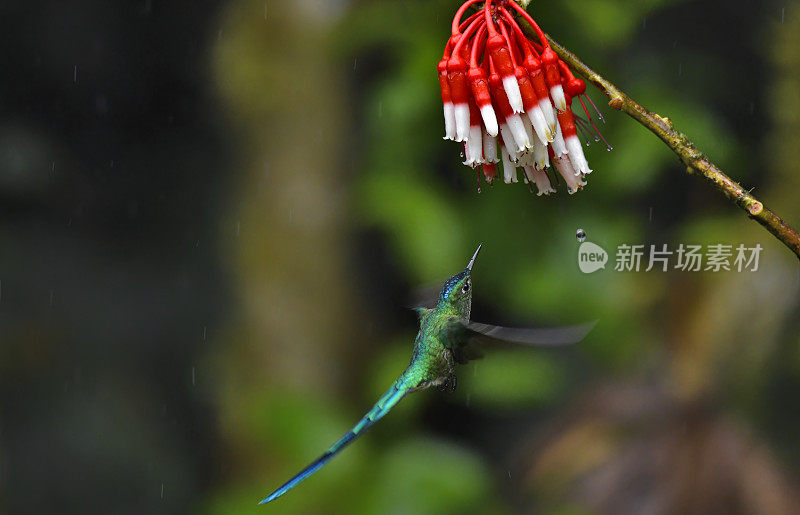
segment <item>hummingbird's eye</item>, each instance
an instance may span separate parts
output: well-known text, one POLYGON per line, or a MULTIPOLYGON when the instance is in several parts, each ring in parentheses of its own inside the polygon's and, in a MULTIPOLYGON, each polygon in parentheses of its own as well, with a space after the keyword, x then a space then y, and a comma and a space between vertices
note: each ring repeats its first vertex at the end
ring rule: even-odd
POLYGON ((464 293, 468 293, 470 289, 470 283, 468 282, 466 282, 462 288, 462 292, 464 293))

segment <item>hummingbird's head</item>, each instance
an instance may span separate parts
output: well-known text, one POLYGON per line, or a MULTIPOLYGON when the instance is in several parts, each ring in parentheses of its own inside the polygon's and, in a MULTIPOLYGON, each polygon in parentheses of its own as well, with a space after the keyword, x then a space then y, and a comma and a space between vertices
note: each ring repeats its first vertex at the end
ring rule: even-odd
POLYGON ((471 271, 475 260, 481 248, 481 243, 465 269, 451 277, 446 281, 440 294, 438 304, 439 308, 450 312, 465 319, 469 319, 471 307, 472 288, 471 287, 471 271))

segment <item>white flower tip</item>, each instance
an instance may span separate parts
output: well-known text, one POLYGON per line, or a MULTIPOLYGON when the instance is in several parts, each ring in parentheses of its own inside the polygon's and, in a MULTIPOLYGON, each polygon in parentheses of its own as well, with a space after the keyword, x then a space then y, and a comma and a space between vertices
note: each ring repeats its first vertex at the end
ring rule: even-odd
POLYGON ((497 151, 497 141, 496 137, 492 136, 486 132, 482 132, 483 148, 483 155, 486 162, 491 163, 495 163, 499 162, 497 151))
POLYGON ((528 120, 536 134, 537 138, 542 144, 547 145, 548 141, 549 129, 546 121, 544 115, 538 105, 537 105, 528 111, 528 120))
POLYGON ((556 124, 555 137, 552 143, 553 150, 556 156, 561 156, 568 153, 568 149, 565 143, 562 133, 561 129, 560 124, 556 124))
POLYGON ((553 106, 549 98, 542 98, 539 102, 539 106, 543 113, 548 124, 555 133, 556 116, 554 111, 553 106))
POLYGON ((506 121, 517 147, 517 151, 521 153, 532 146, 527 134, 522 118, 516 114, 512 114, 506 121))
POLYGON ((517 167, 512 165, 508 166, 504 166, 504 182, 507 184, 516 183, 518 182, 517 173, 517 167))
POLYGON ((550 94, 556 107, 560 111, 565 111, 567 107, 566 103, 566 99, 564 93, 562 85, 558 85, 554 86, 550 89, 550 94))
POLYGON ((540 141, 538 134, 533 127, 528 116, 526 115, 522 115, 521 118, 522 119, 527 138, 526 149, 533 149, 536 144, 540 141))
POLYGON ((456 124, 455 117, 454 106, 451 102, 447 102, 443 104, 443 111, 445 123, 445 135, 443 139, 448 140, 454 140, 456 135, 456 124))
POLYGON ((508 98, 510 105, 515 113, 524 113, 522 97, 516 77, 515 75, 510 75, 502 79, 504 89, 508 98))
POLYGON ((554 193, 557 191, 551 186, 549 186, 542 189, 539 189, 537 196, 541 196, 542 195, 548 196, 552 193, 554 193))
POLYGON ((589 167, 579 140, 576 134, 565 139, 565 143, 568 151, 569 158, 576 175, 587 174, 592 171, 589 167))
POLYGON ((481 128, 478 124, 469 128, 469 137, 465 145, 466 160, 463 164, 474 167, 484 162, 483 157, 483 150, 482 146, 483 140, 481 128))
POLYGON ((518 154, 517 143, 511 129, 507 123, 502 123, 500 126, 500 133, 504 146, 512 160, 515 161, 518 159, 518 154))
POLYGON ((491 104, 488 104, 480 108, 481 116, 487 131, 489 135, 493 136, 497 136, 499 131, 498 120, 497 122, 496 114, 491 104))
POLYGON ((458 104, 454 105, 454 113, 456 134, 455 141, 460 142, 467 141, 469 137, 470 125, 470 113, 468 104, 464 103, 465 104, 458 104))

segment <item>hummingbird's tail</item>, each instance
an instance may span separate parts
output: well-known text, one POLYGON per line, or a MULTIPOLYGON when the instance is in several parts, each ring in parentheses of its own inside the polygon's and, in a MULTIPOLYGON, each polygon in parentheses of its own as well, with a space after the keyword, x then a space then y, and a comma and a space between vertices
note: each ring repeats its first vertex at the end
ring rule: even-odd
POLYGON ((410 391, 404 384, 404 376, 401 376, 392 386, 377 402, 372 408, 351 430, 331 446, 326 452, 284 484, 258 503, 265 504, 279 497, 321 468, 332 458, 380 419, 410 391))

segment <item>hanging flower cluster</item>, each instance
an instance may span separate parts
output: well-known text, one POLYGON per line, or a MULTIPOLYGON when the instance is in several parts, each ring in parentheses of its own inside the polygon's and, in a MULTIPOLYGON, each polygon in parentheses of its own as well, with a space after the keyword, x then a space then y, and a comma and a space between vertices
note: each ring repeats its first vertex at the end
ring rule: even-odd
MULTIPOLYGON (((461 21, 468 8, 484 0, 468 0, 458 10, 452 23, 452 31, 438 68, 444 112, 446 139, 464 143, 465 165, 475 168, 481 164, 486 181, 491 184, 497 174, 497 165, 502 159, 504 183, 518 182, 517 167, 523 167, 523 182, 536 184, 539 195, 555 192, 546 168, 553 166, 563 178, 570 194, 585 186, 585 177, 591 172, 577 134, 578 129, 588 133, 589 125, 595 131, 594 140, 602 139, 581 97, 586 91, 585 83, 573 75, 569 68, 552 50, 543 32, 532 17, 521 7, 511 0, 485 0, 482 10, 461 21), (510 11, 515 11, 531 24, 538 36, 538 42, 528 40, 510 11), (577 97, 587 116, 585 120, 574 115, 571 109, 572 99, 577 97)), ((601 120, 602 116, 586 95, 601 120)))

